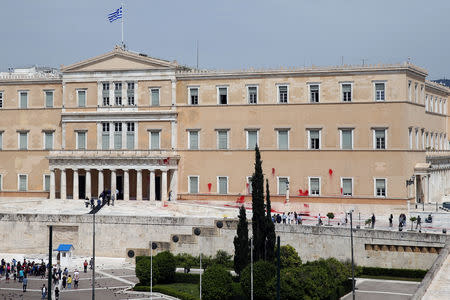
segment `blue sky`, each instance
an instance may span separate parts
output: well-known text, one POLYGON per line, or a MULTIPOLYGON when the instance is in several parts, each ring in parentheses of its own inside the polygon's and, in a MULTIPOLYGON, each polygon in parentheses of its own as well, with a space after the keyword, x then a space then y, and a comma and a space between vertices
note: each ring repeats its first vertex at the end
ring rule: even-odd
MULTIPOLYGON (((450 77, 450 1, 375 0, 229 0, 225 1, 207 0, 125 0, 125 42, 129 49, 190 66, 196 66, 196 40, 200 43, 200 67, 212 69, 230 69, 313 65, 339 65, 343 58, 344 64, 361 64, 363 58, 369 64, 402 62, 410 58, 412 62, 427 69, 431 79, 450 77)), ((57 67, 61 64, 67 65, 109 51, 121 41, 120 22, 108 23, 107 14, 118 8, 121 2, 116 0, 80 0, 74 1, 58 0, 3 0, 1 4, 0 33, 0 70, 34 64, 57 67)))

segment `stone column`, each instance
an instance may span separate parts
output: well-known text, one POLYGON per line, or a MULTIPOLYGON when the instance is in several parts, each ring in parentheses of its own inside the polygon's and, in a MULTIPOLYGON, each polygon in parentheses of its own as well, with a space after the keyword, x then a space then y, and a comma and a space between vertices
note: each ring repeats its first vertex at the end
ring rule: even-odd
POLYGON ((50 200, 54 200, 55 198, 55 171, 54 169, 50 169, 50 200))
POLYGON ((161 201, 167 201, 167 170, 162 170, 162 176, 161 193, 161 201))
POLYGON ((66 171, 65 169, 61 169, 61 173, 60 188, 60 194, 61 200, 65 200, 67 199, 66 190, 66 171))
POLYGON ((78 169, 74 169, 73 172, 73 200, 78 200, 79 198, 79 182, 78 169))
POLYGON ((137 169, 136 171, 137 175, 136 190, 136 197, 137 201, 142 201, 142 171, 141 169, 137 169))
POLYGON ((150 197, 150 201, 154 202, 155 200, 155 170, 150 170, 150 178, 149 187, 150 191, 149 193, 150 197))
POLYGON ((170 190, 172 191, 171 198, 172 196, 171 201, 176 201, 177 199, 178 180, 178 170, 174 169, 173 171, 172 169, 172 176, 170 184, 170 190))
POLYGON ((103 169, 99 169, 98 172, 98 192, 97 196, 101 194, 103 192, 104 188, 104 182, 103 169))
POLYGON ((85 170, 86 174, 86 189, 85 196, 90 199, 91 197, 91 173, 90 169, 87 169, 85 170))
POLYGON ((117 200, 116 197, 117 196, 116 193, 116 178, 117 180, 116 175, 116 170, 112 169, 111 170, 111 198, 114 194, 115 200, 117 200))
POLYGON ((124 174, 124 200, 127 201, 129 200, 129 170, 127 169, 125 169, 123 170, 124 174))

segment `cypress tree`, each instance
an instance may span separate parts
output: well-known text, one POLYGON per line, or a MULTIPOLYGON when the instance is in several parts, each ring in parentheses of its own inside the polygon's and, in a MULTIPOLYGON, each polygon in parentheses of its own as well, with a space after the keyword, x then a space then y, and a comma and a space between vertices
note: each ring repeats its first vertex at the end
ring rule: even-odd
POLYGON ((253 258, 255 262, 260 259, 264 259, 265 248, 266 234, 266 221, 264 205, 264 177, 262 169, 262 163, 259 149, 257 144, 255 150, 255 169, 254 173, 252 177, 252 209, 253 213, 252 222, 254 254, 253 258))
POLYGON ((275 229, 275 225, 273 221, 272 222, 271 212, 271 208, 270 193, 268 179, 266 179, 266 210, 267 208, 266 215, 266 240, 265 247, 266 245, 265 254, 265 260, 268 261, 273 261, 275 257, 275 244, 276 240, 275 229))
POLYGON ((235 250, 234 261, 234 268, 236 273, 240 275, 242 270, 249 264, 250 251, 248 235, 248 224, 245 207, 242 205, 239 212, 239 220, 237 228, 237 235, 234 239, 234 246, 235 250))

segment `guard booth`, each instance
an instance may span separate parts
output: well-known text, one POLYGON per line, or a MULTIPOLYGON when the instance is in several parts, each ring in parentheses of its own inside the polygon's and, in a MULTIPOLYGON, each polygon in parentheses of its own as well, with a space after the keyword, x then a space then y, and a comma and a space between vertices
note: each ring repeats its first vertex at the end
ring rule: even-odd
POLYGON ((72 265, 72 255, 74 248, 72 244, 60 244, 58 248, 54 251, 58 251, 57 258, 57 263, 62 267, 60 268, 69 267, 72 265))

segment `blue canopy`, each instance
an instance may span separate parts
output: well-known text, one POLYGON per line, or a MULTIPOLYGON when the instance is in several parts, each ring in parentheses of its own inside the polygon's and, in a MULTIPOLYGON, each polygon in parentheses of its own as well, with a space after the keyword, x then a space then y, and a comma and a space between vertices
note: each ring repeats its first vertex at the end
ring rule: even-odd
POLYGON ((72 244, 60 244, 58 248, 54 251, 67 252, 74 248, 72 244))

